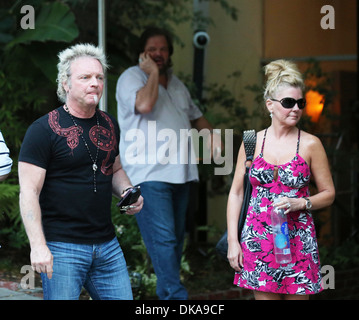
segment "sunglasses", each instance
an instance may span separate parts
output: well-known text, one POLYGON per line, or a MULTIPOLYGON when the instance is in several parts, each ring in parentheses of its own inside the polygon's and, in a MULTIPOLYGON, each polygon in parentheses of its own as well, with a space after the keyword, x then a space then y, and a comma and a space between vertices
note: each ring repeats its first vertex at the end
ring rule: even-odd
POLYGON ((292 108, 297 104, 299 109, 304 109, 306 105, 306 100, 303 98, 301 98, 297 100, 296 99, 287 97, 280 100, 272 99, 269 100, 280 102, 283 107, 287 109, 291 109, 292 108))

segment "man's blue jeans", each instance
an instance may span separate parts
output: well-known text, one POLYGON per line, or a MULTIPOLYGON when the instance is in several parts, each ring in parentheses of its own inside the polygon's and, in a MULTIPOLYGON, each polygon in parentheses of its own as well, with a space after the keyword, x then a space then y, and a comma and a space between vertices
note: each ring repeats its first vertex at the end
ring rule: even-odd
POLYGON ((96 245, 89 245, 58 242, 48 242, 47 244, 53 256, 53 274, 50 280, 47 278, 47 274, 41 274, 44 297, 44 300, 78 300, 83 286, 94 300, 133 300, 132 290, 125 259, 117 238, 108 242, 96 245))
POLYGON ((160 300, 175 300, 188 299, 188 294, 185 288, 180 281, 180 268, 185 231, 186 214, 188 205, 190 188, 190 183, 180 184, 173 184, 162 182, 151 181, 140 184, 144 202, 143 209, 136 216, 139 228, 154 268, 157 279, 157 287, 156 292, 160 300))

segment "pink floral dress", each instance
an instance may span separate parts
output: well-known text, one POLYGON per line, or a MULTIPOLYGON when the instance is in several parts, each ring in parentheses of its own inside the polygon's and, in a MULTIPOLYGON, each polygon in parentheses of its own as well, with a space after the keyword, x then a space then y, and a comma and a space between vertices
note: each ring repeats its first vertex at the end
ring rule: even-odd
POLYGON ((241 245, 244 257, 243 268, 241 272, 235 274, 234 284, 240 287, 265 292, 284 294, 314 294, 322 291, 321 282, 320 263, 315 228, 311 212, 306 210, 302 211, 291 212, 287 215, 292 259, 290 263, 281 265, 276 263, 273 249, 273 240, 271 224, 270 211, 274 197, 281 196, 292 198, 298 198, 309 196, 310 169, 306 161, 299 155, 300 129, 298 133, 298 138, 296 154, 290 162, 277 166, 267 163, 263 157, 263 152, 267 130, 266 128, 263 140, 261 152, 252 164, 250 172, 250 180, 253 187, 251 199, 249 205, 246 221, 242 232, 241 245))

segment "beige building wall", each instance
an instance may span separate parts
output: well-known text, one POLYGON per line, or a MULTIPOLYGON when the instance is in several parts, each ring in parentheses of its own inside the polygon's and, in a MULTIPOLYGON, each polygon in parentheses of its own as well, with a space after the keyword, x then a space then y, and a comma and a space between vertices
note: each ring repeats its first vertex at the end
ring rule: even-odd
MULTIPOLYGON (((208 13, 214 22, 214 26, 210 26, 207 31, 210 37, 210 42, 205 51, 204 80, 205 84, 219 83, 220 84, 227 84, 234 94, 239 95, 244 93, 249 96, 244 97, 248 102, 248 109, 252 107, 253 96, 242 88, 248 84, 257 84, 261 82, 260 73, 262 53, 263 49, 262 44, 263 18, 263 0, 228 0, 230 4, 238 9, 238 20, 234 21, 225 13, 218 3, 210 3, 208 9, 208 13), (240 82, 228 78, 234 71, 241 71, 242 74, 240 82)), ((193 58, 194 50, 192 42, 194 30, 188 25, 182 25, 176 29, 177 33, 185 45, 181 48, 177 43, 175 46, 175 52, 173 58, 175 72, 182 72, 186 74, 192 74, 193 70, 193 58)))
MULTIPOLYGON (((209 11, 215 22, 215 26, 208 29, 212 39, 208 49, 206 64, 207 68, 205 78, 206 82, 211 83, 216 82, 226 84, 235 96, 242 101, 250 113, 258 106, 254 103, 255 94, 244 88, 248 85, 261 85, 261 61, 263 49, 262 44, 263 17, 262 0, 233 0, 229 2, 238 9, 238 21, 231 20, 222 10, 219 10, 217 4, 212 4, 209 11), (240 71, 241 75, 239 79, 228 78, 234 71, 240 71)), ((223 231, 226 227, 226 208, 228 195, 224 194, 208 198, 208 225, 214 225, 223 231)))
MULTIPOLYGON (((226 85, 238 99, 241 95, 243 101, 249 110, 253 109, 254 94, 243 88, 247 85, 251 85, 255 84, 260 85, 261 81, 260 70, 261 66, 260 62, 262 57, 263 4, 263 0, 228 0, 230 4, 238 9, 238 20, 234 21, 221 9, 218 3, 212 3, 206 8, 209 15, 214 20, 214 26, 210 26, 207 31, 210 37, 210 42, 206 48, 204 66, 204 84, 210 84, 217 83, 226 85), (238 81, 227 77, 236 71, 240 71, 242 74, 238 81)), ((192 43, 194 31, 188 24, 176 29, 177 33, 186 46, 180 47, 177 43, 173 59, 175 73, 182 72, 186 74, 192 74, 193 70, 193 62, 194 48, 192 43)), ((218 228, 224 230, 226 227, 226 214, 227 194, 207 197, 207 224, 211 226, 214 225, 218 228)))
POLYGON ((289 1, 285 0, 264 0, 264 9, 263 50, 263 58, 267 60, 283 57, 291 58, 316 57, 322 60, 322 66, 325 71, 356 71, 357 37, 356 0, 293 0, 289 1), (334 10, 335 29, 323 29, 321 25, 322 18, 326 19, 326 13, 321 13, 321 9, 326 5, 331 5, 334 10))

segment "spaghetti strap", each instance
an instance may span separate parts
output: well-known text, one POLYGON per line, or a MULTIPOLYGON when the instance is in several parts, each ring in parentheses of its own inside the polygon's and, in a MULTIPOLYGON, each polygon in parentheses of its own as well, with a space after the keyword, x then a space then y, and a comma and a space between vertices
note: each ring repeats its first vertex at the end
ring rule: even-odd
POLYGON ((261 155, 263 158, 263 153, 265 141, 268 128, 266 128, 264 134, 262 144, 261 151, 261 155))
POLYGON ((298 129, 298 134, 297 147, 296 154, 299 154, 299 150, 300 138, 300 134, 301 130, 299 129, 298 129))

